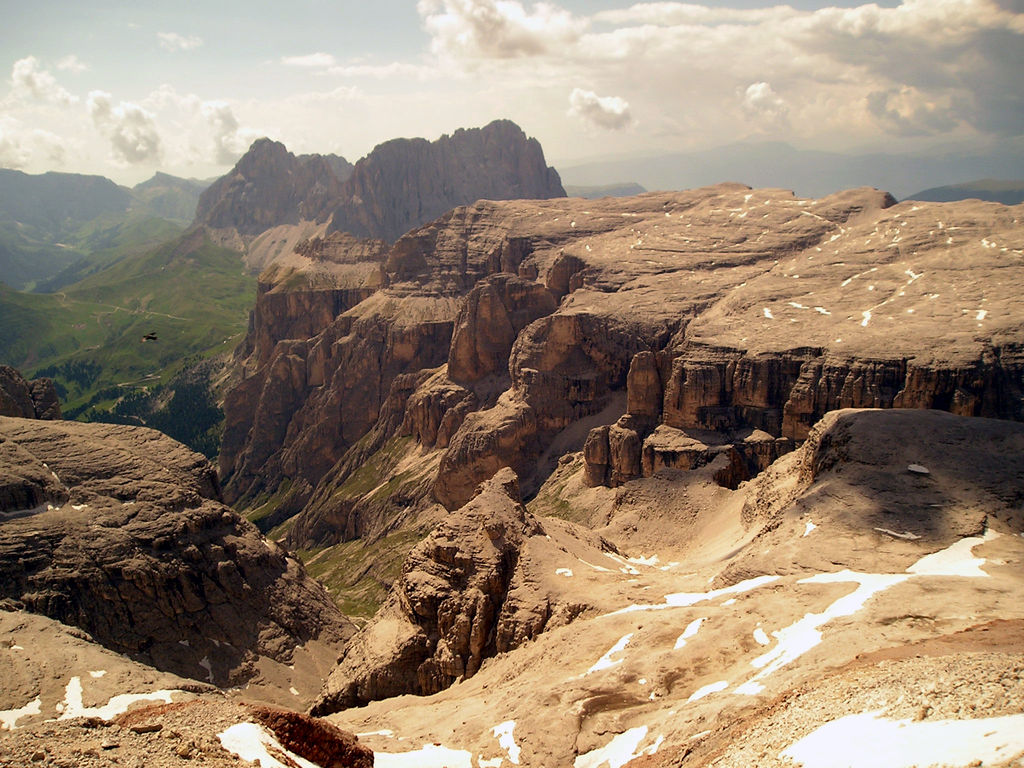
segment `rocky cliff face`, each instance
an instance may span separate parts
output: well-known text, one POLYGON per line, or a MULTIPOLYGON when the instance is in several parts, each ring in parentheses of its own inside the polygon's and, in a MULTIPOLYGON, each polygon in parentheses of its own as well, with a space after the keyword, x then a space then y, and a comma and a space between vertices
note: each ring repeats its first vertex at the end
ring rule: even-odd
POLYGON ((254 527, 221 503, 216 475, 204 458, 159 433, 143 428, 1 417, 0 422, 0 595, 16 606, 84 629, 103 645, 161 669, 226 685, 250 679, 261 656, 287 665, 298 646, 315 640, 338 648, 353 630, 320 585, 308 578, 300 564, 260 536, 254 527))
POLYGON ((295 224, 302 220, 315 220, 325 217, 339 194, 344 178, 339 177, 338 170, 344 175, 347 164, 342 159, 315 155, 295 156, 280 143, 265 138, 256 141, 231 172, 215 182, 201 194, 196 210, 194 224, 204 226, 222 242, 238 247, 243 246, 255 236, 272 227, 283 224, 295 224))
MULTIPOLYGON (((254 373, 227 399, 228 428, 220 463, 228 497, 239 500, 291 481, 290 515, 315 497, 319 521, 331 518, 330 508, 354 504, 344 484, 359 465, 345 454, 375 427, 377 448, 393 437, 410 436, 425 465, 437 466, 431 494, 450 510, 469 501, 477 485, 505 466, 516 470, 528 494, 550 473, 561 453, 583 450, 588 483, 613 486, 666 469, 692 469, 715 463, 719 483, 734 488, 802 441, 822 414, 839 407, 912 407, 1019 420, 1024 416, 1024 319, 1014 305, 1006 277, 1022 271, 1019 209, 984 203, 899 204, 877 190, 855 190, 820 200, 800 200, 786 192, 722 185, 688 192, 647 194, 633 199, 478 202, 401 237, 381 261, 381 290, 338 313, 310 338, 294 339, 309 331, 274 331, 248 361, 254 373), (401 397, 382 408, 402 376, 401 397)), ((343 515, 350 531, 367 530, 350 511, 343 515)))
POLYGON ((499 120, 479 129, 462 129, 431 142, 421 139, 396 139, 380 145, 353 167, 337 156, 293 155, 282 144, 264 138, 256 141, 231 172, 203 192, 196 211, 195 225, 207 227, 218 241, 245 251, 259 234, 284 225, 308 227, 310 222, 329 223, 328 232, 346 232, 361 239, 378 239, 392 242, 411 229, 431 221, 452 208, 481 199, 506 199, 565 197, 557 172, 546 165, 540 144, 508 120, 499 120))
POLYGON ((452 208, 481 199, 502 200, 565 197, 557 171, 546 165, 541 145, 508 120, 500 120, 478 129, 461 129, 432 143, 421 139, 396 139, 377 146, 367 157, 357 162, 333 215, 332 230, 349 232, 360 237, 380 238, 391 241, 417 226, 436 218, 452 208))
MULTIPOLYGON (((486 662, 470 677, 430 696, 401 696, 362 704, 372 690, 399 691, 401 681, 384 670, 408 670, 472 658, 471 654, 413 653, 380 667, 345 656, 317 707, 363 704, 329 716, 332 722, 361 733, 373 749, 409 749, 426 743, 473 762, 541 766, 625 764, 669 768, 808 765, 824 756, 860 754, 864 765, 878 763, 877 744, 889 734, 921 735, 906 751, 905 764, 949 763, 952 749, 964 750, 960 763, 1010 760, 1021 745, 1002 750, 1024 722, 1022 664, 1024 521, 1022 503, 1024 424, 919 409, 833 410, 812 429, 802 446, 735 491, 712 482, 716 462, 687 471, 668 469, 615 489, 574 486, 580 462, 561 467, 562 498, 573 512, 597 507, 596 530, 614 541, 623 553, 598 552, 559 536, 553 518, 535 518, 547 534, 523 537, 516 568, 527 582, 551 591, 553 605, 582 592, 588 607, 568 625, 554 626, 486 662), (937 736, 956 727, 975 734, 969 738, 937 736), (842 739, 855 726, 855 740, 842 739)), ((472 612, 492 592, 479 586, 498 543, 485 539, 486 519, 474 531, 453 527, 490 491, 486 490, 447 520, 414 556, 402 576, 403 594, 422 598, 399 615, 388 608, 352 643, 365 659, 383 659, 406 639, 443 626, 436 649, 450 637, 474 639, 486 612, 472 612), (438 606, 437 621, 421 621, 413 605, 438 606), (443 609, 458 606, 460 620, 443 609)), ((489 500, 499 522, 506 520, 501 502, 489 500)))
POLYGON ((0 365, 0 416, 10 416, 33 419, 59 420, 62 418, 59 399, 53 381, 47 378, 43 378, 27 381, 20 372, 10 366, 0 365))
POLYGON ((384 607, 349 649, 331 676, 313 711, 326 713, 405 693, 430 694, 446 689, 456 681, 473 677, 485 659, 517 647, 545 631, 568 623, 595 603, 579 600, 579 596, 556 595, 536 573, 544 559, 542 551, 568 545, 570 539, 577 550, 591 547, 589 557, 601 559, 600 541, 579 531, 577 540, 561 526, 548 531, 523 507, 515 474, 507 468, 497 473, 462 510, 446 519, 412 550, 384 607), (559 543, 551 545, 552 533, 559 543))

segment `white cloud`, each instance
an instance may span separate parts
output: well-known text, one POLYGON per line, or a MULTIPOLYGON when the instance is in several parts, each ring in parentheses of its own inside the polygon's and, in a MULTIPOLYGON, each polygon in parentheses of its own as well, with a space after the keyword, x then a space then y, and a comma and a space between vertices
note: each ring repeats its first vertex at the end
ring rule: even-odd
POLYGON ((56 62, 57 69, 74 73, 79 73, 87 70, 88 66, 79 60, 75 54, 70 54, 63 57, 56 62))
POLYGON ((333 55, 321 52, 297 56, 286 56, 281 58, 281 63, 287 66, 309 68, 325 68, 334 66, 336 61, 333 55))
POLYGON ((223 165, 233 165, 256 137, 253 131, 240 131, 240 125, 230 105, 225 102, 210 101, 203 104, 201 108, 202 114, 211 130, 214 149, 214 162, 223 165))
POLYGON ((743 94, 742 107, 748 115, 769 123, 778 122, 785 120, 788 109, 785 103, 774 91, 769 83, 762 81, 753 83, 746 88, 743 94))
POLYGON ((11 81, 11 95, 16 99, 27 101, 33 100, 66 106, 75 103, 78 99, 61 86, 50 72, 41 68, 38 60, 33 56, 29 56, 16 61, 12 68, 11 81))
POLYGON ((174 32, 158 32, 157 35, 161 47, 172 52, 193 50, 203 44, 203 39, 196 36, 184 36, 174 32))
POLYGON ((26 165, 30 158, 30 154, 17 137, 8 122, 4 120, 4 123, 0 123, 0 167, 7 168, 19 169, 26 165))
POLYGON ((948 132, 954 128, 957 124, 951 104, 937 102, 926 97, 914 88, 904 87, 872 92, 867 97, 867 108, 886 130, 899 135, 914 136, 948 132))
POLYGON ((417 8, 432 39, 432 49, 437 55, 457 57, 506 59, 544 54, 558 53, 579 38, 586 26, 586 21, 574 17, 567 11, 551 3, 539 2, 531 4, 529 11, 519 0, 419 0, 417 8))
POLYGON ((67 149, 62 138, 51 132, 38 128, 27 129, 18 121, 8 117, 0 118, 0 167, 9 168, 21 168, 35 162, 44 163, 48 168, 64 166, 67 158, 67 149))
POLYGON ((568 115, 579 117, 597 126, 610 130, 619 130, 628 126, 632 121, 630 110, 628 102, 617 96, 610 96, 602 97, 591 91, 578 88, 574 88, 569 97, 570 108, 568 115))
POLYGON ((387 64, 378 65, 357 63, 333 66, 326 70, 327 74, 340 77, 351 78, 361 78, 386 79, 395 77, 418 80, 422 81, 438 77, 440 73, 436 68, 423 65, 395 61, 387 64))
POLYGON ((161 157, 161 140, 152 113, 135 104, 123 101, 115 106, 109 93, 102 91, 91 91, 87 99, 87 108, 96 126, 109 140, 113 157, 118 161, 130 164, 149 164, 158 162, 161 157))

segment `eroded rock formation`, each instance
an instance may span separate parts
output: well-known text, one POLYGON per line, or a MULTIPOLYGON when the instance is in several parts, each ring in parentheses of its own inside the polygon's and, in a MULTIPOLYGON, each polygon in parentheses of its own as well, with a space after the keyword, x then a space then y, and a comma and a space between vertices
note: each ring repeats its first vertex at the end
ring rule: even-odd
POLYGON ((62 418, 59 399, 53 381, 47 378, 43 378, 27 381, 18 370, 6 365, 0 365, 0 416, 10 416, 33 419, 58 420, 62 418))
POLYGON ((325 232, 347 233, 361 239, 378 239, 392 242, 408 231, 434 219, 454 207, 483 199, 501 200, 565 197, 557 172, 546 165, 541 145, 508 120, 497 120, 482 128, 462 129, 431 142, 421 139, 395 139, 381 144, 353 166, 339 156, 293 155, 280 143, 263 138, 255 142, 231 171, 204 191, 197 207, 194 225, 207 228, 217 241, 244 251, 260 233, 284 225, 297 226, 329 222, 325 232))
POLYGON ((165 670, 222 684, 237 683, 254 674, 253 664, 260 655, 287 664, 297 646, 314 639, 338 647, 354 631, 321 586, 307 577, 301 565, 221 502, 216 475, 204 458, 158 432, 144 428, 2 417, 0 427, 0 595, 20 607, 84 629, 103 645, 165 670))
MULTIPOLYGON (((333 320, 328 305, 313 325, 326 324, 309 339, 306 319, 266 332, 274 323, 256 316, 247 364, 253 373, 227 400, 228 427, 220 462, 228 499, 247 499, 291 482, 288 515, 315 499, 321 521, 340 503, 346 478, 368 454, 354 445, 376 427, 375 445, 406 435, 423 455, 422 466, 437 467, 431 494, 450 510, 467 503, 478 484, 505 466, 517 471, 528 494, 550 472, 560 454, 584 449, 590 483, 615 485, 668 468, 686 470, 719 460, 719 482, 733 488, 803 441, 814 423, 829 410, 844 407, 915 407, 1018 420, 1024 416, 1024 320, 1015 307, 1006 276, 1021 272, 1019 210, 989 203, 898 204, 878 190, 852 190, 820 200, 801 200, 786 192, 725 185, 686 192, 649 194, 629 199, 486 202, 459 209, 400 238, 381 261, 359 263, 379 270, 381 288, 355 305, 340 304, 333 320), (402 388, 403 418, 389 411, 383 428, 381 407, 402 375, 418 379, 412 391, 402 388)), ((370 530, 356 518, 345 513, 348 530, 370 530)), ((429 501, 418 490, 412 504, 429 501)))
POLYGON ((518 646, 545 630, 568 623, 589 607, 587 603, 556 595, 537 576, 531 563, 530 540, 565 536, 564 529, 553 529, 551 534, 523 507, 515 474, 506 467, 480 487, 478 494, 464 507, 443 522, 411 552, 388 599, 371 624, 350 644, 338 668, 332 673, 313 711, 323 713, 405 693, 428 694, 443 690, 456 681, 474 676, 485 659, 518 646))

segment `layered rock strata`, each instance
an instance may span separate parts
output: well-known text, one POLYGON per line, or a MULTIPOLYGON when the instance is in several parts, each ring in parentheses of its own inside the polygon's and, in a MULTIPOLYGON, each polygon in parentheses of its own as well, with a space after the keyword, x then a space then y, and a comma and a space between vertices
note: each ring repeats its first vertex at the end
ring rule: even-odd
MULTIPOLYGON (((349 646, 314 707, 314 713, 324 713, 406 693, 431 694, 447 688, 456 681, 474 676, 486 658, 516 648, 545 630, 567 624, 593 604, 556 592, 539 579, 532 558, 541 540, 573 538, 560 526, 550 532, 522 506, 516 475, 507 467, 482 486, 473 500, 443 522, 411 552, 385 605, 349 646)), ((587 546, 579 540, 589 541, 594 560, 601 555, 593 535, 578 532, 577 548, 587 546)))
MULTIPOLYGON (((912 407, 1019 420, 1024 414, 1024 321, 1007 286, 1024 270, 1020 210, 989 203, 899 204, 877 190, 854 190, 819 200, 799 200, 788 192, 724 185, 686 192, 650 194, 628 199, 484 202, 458 209, 398 240, 380 264, 382 289, 338 315, 309 339, 307 325, 277 329, 248 361, 256 373, 227 398, 228 429, 220 464, 229 499, 248 498, 288 480, 302 488, 290 511, 335 494, 316 487, 333 467, 355 467, 344 455, 376 425, 398 376, 419 377, 416 390, 404 396, 405 418, 390 416, 386 439, 405 434, 439 463, 431 494, 450 510, 467 503, 478 484, 503 467, 514 468, 529 494, 561 453, 585 449, 589 482, 615 485, 662 469, 702 466, 725 454, 720 482, 734 488, 804 439, 825 412, 840 407, 912 407)), ((346 474, 332 471, 329 481, 336 492, 346 474)))
POLYGON ((300 563, 260 536, 254 527, 221 502, 216 475, 204 458, 156 431, 143 428, 71 422, 39 421, 0 417, 0 477, 0 594, 16 606, 84 629, 103 645, 161 669, 226 685, 252 676, 254 663, 261 655, 287 665, 297 647, 313 639, 338 648, 354 630, 318 583, 307 577, 300 563))

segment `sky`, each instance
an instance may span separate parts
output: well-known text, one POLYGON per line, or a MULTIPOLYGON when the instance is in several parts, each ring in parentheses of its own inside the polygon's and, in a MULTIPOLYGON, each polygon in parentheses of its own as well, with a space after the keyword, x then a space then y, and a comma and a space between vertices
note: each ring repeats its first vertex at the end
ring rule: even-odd
POLYGON ((785 141, 801 148, 841 151, 907 151, 929 146, 987 148, 1024 144, 1024 0, 885 0, 878 2, 796 0, 785 6, 751 0, 629 3, 623 0, 372 0, 246 0, 95 2, 0 0, 0 166, 36 173, 52 170, 106 175, 122 184, 136 184, 159 170, 185 177, 208 178, 225 173, 256 137, 270 136, 297 153, 337 153, 354 162, 387 138, 439 135, 509 117, 542 143, 548 162, 564 166, 590 160, 691 151, 738 142, 785 141))

